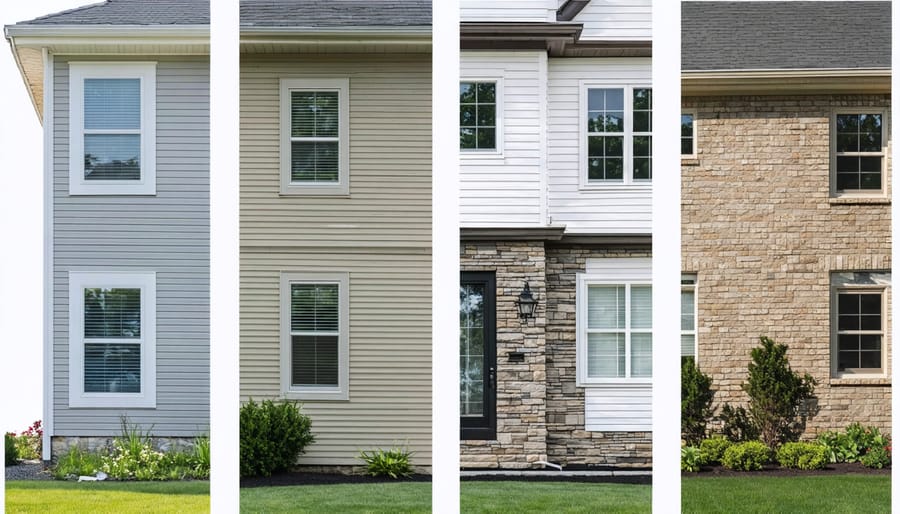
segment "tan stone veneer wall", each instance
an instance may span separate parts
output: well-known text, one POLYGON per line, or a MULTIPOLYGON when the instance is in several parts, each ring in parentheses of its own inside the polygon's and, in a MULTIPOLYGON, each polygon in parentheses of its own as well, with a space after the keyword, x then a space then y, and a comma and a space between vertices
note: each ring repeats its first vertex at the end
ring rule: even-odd
MULTIPOLYGON (((830 377, 830 273, 837 271, 891 270, 890 201, 830 198, 830 117, 836 108, 877 107, 890 111, 889 95, 817 95, 813 96, 749 96, 685 98, 682 106, 696 113, 698 159, 682 161, 682 270, 697 273, 698 315, 698 363, 712 377, 718 402, 743 403, 746 399, 739 386, 746 379, 749 354, 762 334, 789 345, 788 356, 794 370, 811 373, 819 383, 816 389, 820 411, 807 426, 806 438, 824 430, 842 429, 854 420, 890 431, 890 379, 840 379, 830 377)), ((885 337, 888 367, 890 362, 890 318, 885 337)), ((890 171, 885 174, 886 198, 890 198, 890 171)), ((890 290, 885 314, 890 314, 890 290)))
POLYGON ((576 274, 584 271, 587 258, 650 257, 649 249, 624 249, 596 248, 571 245, 567 246, 552 246, 547 249, 547 324, 546 339, 547 359, 547 451, 550 461, 564 465, 591 465, 625 467, 646 467, 651 465, 651 432, 585 432, 585 395, 583 387, 576 387, 576 274))
POLYGON ((523 324, 518 317, 515 301, 527 280, 532 291, 539 300, 546 298, 545 275, 545 255, 543 242, 473 242, 461 244, 460 267, 461 271, 496 271, 497 375, 497 440, 463 440, 460 445, 461 468, 520 468, 539 467, 538 461, 547 459, 545 411, 546 397, 545 343, 544 332, 546 302, 540 301, 534 318, 523 324), (513 350, 525 353, 524 363, 509 363, 506 355, 513 350))

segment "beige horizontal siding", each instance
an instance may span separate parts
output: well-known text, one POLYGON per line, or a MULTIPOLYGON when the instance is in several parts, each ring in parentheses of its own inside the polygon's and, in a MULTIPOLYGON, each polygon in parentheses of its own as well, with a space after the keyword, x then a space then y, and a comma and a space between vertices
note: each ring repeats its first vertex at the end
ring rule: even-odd
POLYGON ((243 56, 241 79, 241 281, 240 378, 242 399, 278 399, 282 394, 280 385, 279 282, 282 272, 349 272, 349 401, 303 401, 303 411, 311 417, 316 441, 298 463, 313 465, 356 465, 359 451, 407 444, 414 453, 414 465, 431 466, 431 144, 430 55, 350 55, 312 56, 299 55, 243 56), (350 78, 350 198, 279 195, 279 78, 350 78))

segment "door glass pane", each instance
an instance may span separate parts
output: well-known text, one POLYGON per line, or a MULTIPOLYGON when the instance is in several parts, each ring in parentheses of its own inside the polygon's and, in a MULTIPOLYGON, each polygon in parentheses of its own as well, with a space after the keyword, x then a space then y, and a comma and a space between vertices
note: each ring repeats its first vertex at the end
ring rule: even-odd
POLYGON ((483 415, 484 411, 484 307, 485 284, 465 284, 460 286, 460 411, 462 416, 476 417, 483 415))

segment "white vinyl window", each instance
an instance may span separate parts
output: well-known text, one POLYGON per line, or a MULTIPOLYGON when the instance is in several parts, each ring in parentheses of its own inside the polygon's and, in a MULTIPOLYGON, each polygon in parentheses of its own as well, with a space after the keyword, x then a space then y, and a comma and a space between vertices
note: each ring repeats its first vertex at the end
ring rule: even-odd
POLYGON ((581 274, 576 298, 578 317, 578 346, 577 363, 580 384, 620 382, 649 382, 652 376, 652 290, 650 284, 634 281, 615 283, 581 274))
POLYGON ((156 63, 150 62, 133 63, 102 63, 70 62, 69 67, 69 194, 74 195, 153 195, 156 191, 156 63))
POLYGON ((130 273, 104 272, 69 272, 69 407, 152 408, 156 407, 156 360, 155 356, 156 336, 156 277, 154 272, 130 273))
POLYGON ((842 110, 834 114, 832 120, 832 184, 833 194, 837 196, 881 196, 885 190, 885 153, 887 130, 886 115, 882 110, 861 108, 849 111, 842 110))
POLYGON ((580 122, 582 136, 580 165, 581 169, 580 180, 582 187, 589 187, 619 184, 649 184, 652 178, 652 89, 646 86, 608 87, 584 84, 582 88, 581 101, 583 117, 580 122))
POLYGON ((501 152, 502 133, 501 116, 502 109, 501 94, 501 81, 497 79, 464 79, 460 81, 459 95, 460 117, 460 148, 462 156, 476 157, 483 157, 492 155, 499 156, 501 152))
POLYGON ((689 111, 684 111, 681 115, 681 156, 684 158, 696 157, 697 153, 696 113, 689 111))
POLYGON ((843 272, 832 274, 832 370, 834 376, 858 376, 862 375, 883 376, 886 368, 887 314, 887 293, 890 282, 890 274, 885 272, 843 272))
POLYGON ((281 194, 320 195, 349 195, 349 79, 281 79, 280 86, 281 118, 281 149, 280 153, 281 169, 281 194))
POLYGON ((287 398, 310 400, 349 400, 348 384, 349 378, 349 296, 348 291, 349 277, 348 273, 283 273, 281 281, 281 329, 282 333, 281 364, 282 388, 287 398))
POLYGON ((683 274, 681 281, 681 357, 694 357, 696 360, 697 352, 696 348, 697 342, 697 319, 696 315, 697 309, 696 297, 697 283, 696 275, 692 274, 683 274))

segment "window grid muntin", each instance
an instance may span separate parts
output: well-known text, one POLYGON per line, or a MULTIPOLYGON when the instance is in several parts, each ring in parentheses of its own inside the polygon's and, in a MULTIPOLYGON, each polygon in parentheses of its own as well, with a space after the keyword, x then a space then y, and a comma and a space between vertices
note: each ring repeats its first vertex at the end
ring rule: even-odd
POLYGON ((580 180, 584 181, 581 186, 593 186, 615 184, 649 184, 652 180, 652 121, 651 122, 650 132, 641 132, 635 133, 633 129, 634 113, 633 107, 634 91, 639 90, 645 90, 650 93, 651 103, 650 109, 638 112, 648 112, 650 121, 652 117, 652 87, 645 85, 615 86, 608 86, 600 84, 582 84, 583 103, 583 110, 578 116, 587 116, 579 123, 588 123, 580 126, 585 129, 584 144, 584 150, 581 157, 584 170, 580 180), (590 98, 592 90, 618 90, 622 91, 624 101, 623 114, 623 130, 606 132, 592 131, 590 125, 591 113, 599 110, 590 108, 590 98), (621 138, 622 178, 591 178, 591 159, 603 158, 601 170, 606 177, 606 142, 603 143, 604 155, 592 157, 591 146, 591 138, 621 138), (635 137, 648 137, 648 156, 651 173, 650 178, 634 178, 634 141, 635 137))
POLYGON ((681 329, 680 333, 681 337, 681 357, 693 357, 696 363, 697 357, 697 326, 698 322, 697 315, 697 280, 695 275, 690 275, 686 274, 682 276, 681 285, 681 329), (690 311, 691 317, 691 327, 686 329, 684 324, 685 318, 685 293, 691 293, 690 311), (691 353, 687 355, 684 350, 684 337, 688 337, 692 338, 691 353))
POLYGON ((143 386, 144 333, 143 325, 145 321, 145 288, 140 286, 85 286, 81 288, 83 301, 81 305, 82 317, 80 340, 82 348, 82 392, 92 394, 114 394, 118 393, 141 394, 143 386), (117 290, 138 290, 139 327, 136 336, 104 337, 96 336, 90 337, 85 334, 88 330, 87 305, 87 293, 90 290, 110 291, 117 290), (107 390, 89 390, 88 361, 88 345, 96 347, 119 347, 126 346, 137 347, 138 353, 138 378, 136 390, 113 391, 107 390))
MULTIPOLYGON (((341 143, 340 139, 342 118, 341 105, 342 101, 340 88, 288 88, 288 102, 290 135, 289 136, 290 152, 289 181, 290 185, 301 185, 317 184, 332 185, 339 184, 342 164, 341 159, 341 143), (336 95, 337 123, 337 136, 318 136, 316 124, 314 127, 312 136, 295 136, 293 132, 295 111, 294 106, 294 93, 312 93, 317 101, 319 94, 332 94, 336 95), (295 148, 294 143, 313 143, 314 160, 316 163, 314 167, 311 180, 301 180, 295 178, 294 161, 294 154, 295 148), (329 143, 337 145, 335 166, 333 170, 329 169, 320 171, 318 164, 318 143, 329 143), (323 177, 335 176, 333 179, 319 178, 320 173, 323 177)), ((313 115, 313 122, 317 124, 317 116, 313 115)))
POLYGON ((585 298, 586 312, 589 308, 590 289, 594 287, 605 288, 614 288, 625 287, 625 314, 624 327, 615 329, 601 328, 591 328, 589 320, 585 320, 584 327, 585 340, 584 347, 586 361, 584 367, 585 377, 590 380, 609 380, 638 378, 643 379, 652 379, 652 304, 651 308, 651 328, 632 328, 632 285, 650 288, 652 300, 652 287, 649 283, 639 282, 632 282, 616 284, 587 281, 585 289, 585 298), (589 362, 590 358, 588 341, 590 334, 620 334, 625 336, 624 365, 624 374, 611 377, 602 377, 589 375, 589 362), (649 375, 636 377, 632 375, 632 338, 633 334, 650 334, 651 352, 651 371, 649 375))
POLYGON ((496 151, 498 147, 498 118, 500 113, 498 112, 499 104, 497 81, 481 80, 462 80, 460 83, 460 98, 462 95, 462 85, 470 85, 474 91, 474 102, 463 102, 461 97, 459 101, 460 109, 460 150, 465 151, 483 151, 485 150, 496 151), (481 106, 493 108, 493 125, 486 124, 482 125, 480 121, 479 109, 481 106), (483 102, 479 100, 480 90, 480 85, 488 85, 492 87, 493 91, 493 102, 483 102), (492 131, 494 135, 490 146, 480 146, 480 142, 479 133, 483 131, 492 131), (464 108, 469 106, 474 107, 473 124, 463 124, 462 113, 464 108), (463 146, 463 135, 465 130, 471 130, 472 138, 474 142, 474 146, 463 146))
POLYGON ((634 181, 648 181, 652 180, 652 123, 653 119, 652 108, 652 88, 646 87, 634 87, 632 90, 632 109, 631 113, 632 141, 632 177, 634 181), (639 160, 647 160, 647 176, 637 177, 637 164, 639 160), (646 92, 647 98, 647 108, 641 108, 637 107, 639 90, 646 92), (646 114, 647 120, 647 130, 642 130, 636 123, 639 114, 646 114), (643 140, 646 139, 646 152, 638 155, 637 150, 638 146, 638 140, 643 140))
POLYGON ((887 127, 887 120, 884 112, 879 110, 871 111, 865 109, 841 110, 832 116, 833 142, 833 152, 832 164, 834 187, 835 193, 877 193, 885 190, 885 142, 887 127), (859 147, 862 137, 859 118, 863 116, 875 116, 879 117, 878 151, 861 151, 859 147), (839 118, 857 117, 856 126, 858 130, 852 132, 844 131, 839 133, 839 118), (857 150, 841 150, 842 136, 857 135, 857 150), (878 187, 863 187, 863 176, 878 176, 878 187), (856 187, 842 187, 842 177, 856 177, 856 187), (842 163, 847 163, 855 158, 856 162, 855 171, 841 171, 842 163), (864 167, 871 168, 864 171, 864 167))
MULTIPOLYGON (((881 288, 865 288, 845 287, 836 289, 833 321, 834 325, 835 340, 833 348, 834 354, 834 368, 837 373, 882 373, 885 367, 884 361, 885 357, 885 290, 881 288), (880 301, 878 315, 881 327, 877 330, 867 330, 861 329, 849 330, 840 328, 841 318, 840 305, 842 296, 858 296, 861 303, 861 295, 877 295, 880 301), (873 352, 862 348, 861 336, 877 336, 880 367, 861 367, 863 352, 873 352), (842 352, 847 353, 858 353, 857 362, 860 367, 849 367, 842 369, 840 365, 842 352), (841 350, 841 336, 856 336, 859 345, 857 350, 841 350)), ((861 304, 859 310, 863 310, 861 304)))
MULTIPOLYGON (((341 282, 323 281, 314 282, 306 281, 289 281, 289 307, 291 314, 291 319, 289 323, 289 333, 290 345, 289 350, 291 371, 289 379, 291 388, 320 388, 324 387, 333 388, 340 386, 341 370, 341 322, 343 314, 341 306, 341 282), (294 337, 335 337, 336 352, 337 356, 335 373, 336 383, 332 384, 309 384, 295 383, 293 370, 296 366, 294 351, 294 337), (335 286, 336 290, 337 324, 337 330, 295 330, 293 326, 293 289, 295 285, 308 285, 313 286, 317 289, 323 286, 335 286)), ((316 356, 313 360, 314 367, 318 368, 319 363, 316 356)), ((319 372, 316 368, 316 377, 319 372)))
MULTIPOLYGON (((113 77, 87 76, 82 79, 82 95, 81 108, 83 113, 81 119, 80 136, 83 140, 81 145, 84 161, 83 180, 138 181, 142 179, 142 157, 141 153, 142 141, 142 133, 143 79, 139 77, 113 77), (88 104, 92 102, 91 96, 96 97, 98 93, 89 91, 88 83, 113 82, 114 81, 137 82, 137 111, 136 115, 137 127, 133 128, 120 127, 106 128, 88 127, 89 123, 88 104), (88 137, 92 135, 96 136, 113 135, 138 135, 138 140, 136 162, 136 170, 128 170, 122 172, 125 176, 116 178, 115 174, 111 177, 90 178, 95 170, 93 166, 89 170, 88 163, 88 137), (137 177, 132 175, 137 171, 137 177)), ((119 161, 124 163, 130 161, 119 161)))
POLYGON ((681 145, 680 152, 682 157, 687 157, 696 155, 696 115, 692 112, 682 112, 681 117, 681 145))

